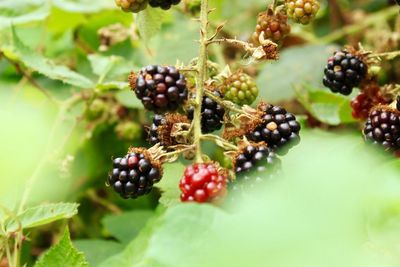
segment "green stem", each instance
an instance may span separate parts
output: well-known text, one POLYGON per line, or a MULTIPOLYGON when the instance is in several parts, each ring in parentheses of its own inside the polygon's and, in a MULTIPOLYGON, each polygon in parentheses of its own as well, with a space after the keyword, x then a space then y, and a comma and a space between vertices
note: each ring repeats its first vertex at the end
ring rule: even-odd
POLYGON ((226 140, 219 136, 211 134, 203 134, 200 139, 212 141, 214 142, 221 147, 227 150, 238 150, 238 147, 232 144, 226 140))
POLYGON ((196 147, 196 162, 202 162, 201 140, 201 108, 204 91, 204 87, 206 79, 207 63, 207 44, 208 14, 208 0, 201 0, 200 23, 201 23, 200 36, 200 48, 197 66, 198 71, 196 77, 196 96, 194 110, 193 129, 194 133, 194 144, 196 147))
POLYGON ((228 110, 233 111, 240 114, 245 114, 247 113, 233 103, 231 102, 225 101, 221 98, 215 95, 210 91, 209 90, 205 90, 205 94, 210 98, 219 104, 223 107, 228 110))
POLYGON ((346 26, 340 29, 335 31, 330 34, 323 37, 320 40, 321 43, 331 43, 340 39, 347 35, 350 35, 358 32, 368 27, 377 23, 377 22, 386 20, 397 15, 399 11, 397 6, 392 6, 394 7, 387 8, 381 11, 368 16, 362 21, 358 23, 346 26))
POLYGON ((369 55, 370 58, 387 58, 389 60, 393 59, 399 56, 400 56, 400 50, 396 51, 388 52, 373 54, 369 55))

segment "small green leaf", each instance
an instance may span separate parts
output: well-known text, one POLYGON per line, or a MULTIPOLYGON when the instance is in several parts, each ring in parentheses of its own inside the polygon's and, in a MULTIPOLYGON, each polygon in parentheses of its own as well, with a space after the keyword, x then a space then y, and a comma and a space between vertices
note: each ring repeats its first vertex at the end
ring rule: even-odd
POLYGON ((19 224, 24 229, 31 228, 43 225, 62 219, 70 218, 76 214, 77 214, 79 205, 75 203, 57 203, 55 204, 45 204, 35 207, 27 209, 17 216, 18 222, 11 218, 7 225, 7 232, 13 232, 19 229, 19 224))
POLYGON ((178 185, 183 173, 185 166, 180 162, 176 162, 171 164, 166 165, 162 180, 155 186, 161 189, 162 193, 161 197, 159 201, 162 205, 169 207, 169 206, 173 206, 181 202, 179 198, 181 193, 178 185))
POLYGON ((85 267, 89 266, 85 258, 84 254, 76 249, 71 242, 68 227, 66 229, 63 236, 59 243, 50 248, 40 259, 36 262, 35 267, 63 267, 67 266, 76 267, 85 267))
POLYGON ((147 222, 154 214, 154 212, 149 210, 134 210, 136 211, 122 213, 122 214, 106 216, 102 221, 102 223, 107 231, 113 236, 123 243, 128 243, 136 237, 140 230, 144 227, 147 222))
POLYGON ((119 92, 115 95, 117 100, 123 105, 126 107, 133 108, 143 109, 143 105, 141 101, 136 97, 135 93, 129 90, 124 90, 119 92))
POLYGON ((76 240, 73 242, 76 248, 84 253, 88 262, 91 267, 97 266, 106 259, 122 251, 124 247, 120 243, 113 241, 109 240, 91 239, 83 239, 81 240, 76 240))
POLYGON ((136 23, 139 30, 140 34, 145 41, 146 42, 147 42, 156 34, 160 31, 164 15, 165 12, 159 9, 147 7, 144 11, 138 13, 136 17, 136 23))
POLYGON ((24 45, 17 35, 14 28, 12 28, 13 42, 13 46, 4 46, 0 47, 5 56, 23 63, 28 67, 50 78, 50 79, 59 80, 65 83, 82 88, 90 88, 94 87, 94 83, 87 78, 69 69, 65 66, 61 65, 57 65, 50 60, 40 55, 24 45))
POLYGON ((96 54, 88 56, 93 72, 100 77, 101 84, 104 81, 108 81, 109 79, 113 79, 122 76, 126 81, 126 77, 134 67, 133 65, 126 61, 122 57, 116 56, 109 56, 109 57, 96 54))
POLYGON ((2 0, 0 3, 0 29, 9 27, 13 25, 25 24, 26 23, 44 20, 50 13, 50 6, 48 1, 40 0, 33 1, 31 0, 20 0, 16 1, 10 0, 2 0))

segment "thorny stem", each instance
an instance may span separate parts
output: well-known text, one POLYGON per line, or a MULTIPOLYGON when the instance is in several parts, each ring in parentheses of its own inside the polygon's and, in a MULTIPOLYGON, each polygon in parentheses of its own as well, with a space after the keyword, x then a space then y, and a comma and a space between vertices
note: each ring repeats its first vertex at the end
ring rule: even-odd
POLYGON ((202 162, 201 140, 201 108, 206 78, 207 58, 207 47, 208 45, 207 40, 208 18, 208 0, 201 0, 200 22, 201 26, 200 33, 200 48, 197 66, 198 71, 196 77, 196 96, 194 108, 193 124, 194 138, 194 144, 196 147, 196 156, 195 158, 196 162, 202 162))
POLYGON ((203 134, 201 137, 201 139, 206 140, 214 141, 215 143, 225 149, 234 150, 238 150, 238 147, 233 144, 232 144, 221 137, 216 135, 210 134, 203 134))
POLYGON ((233 111, 240 114, 248 114, 231 102, 225 101, 221 98, 213 94, 212 91, 206 90, 205 91, 205 95, 213 100, 222 106, 226 109, 233 111))

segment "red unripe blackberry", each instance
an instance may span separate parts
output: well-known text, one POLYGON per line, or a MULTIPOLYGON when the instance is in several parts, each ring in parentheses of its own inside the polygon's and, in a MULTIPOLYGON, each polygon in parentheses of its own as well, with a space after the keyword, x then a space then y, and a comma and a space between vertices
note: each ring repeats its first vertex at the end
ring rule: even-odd
POLYGON ((303 24, 307 24, 311 22, 315 17, 317 13, 320 8, 320 4, 318 0, 286 0, 286 7, 288 16, 296 22, 299 23, 303 24))
POLYGON ((388 106, 381 105, 373 109, 368 118, 364 128, 364 133, 366 140, 371 142, 375 144, 382 145, 386 150, 397 151, 400 149, 400 111, 392 108, 388 106))
POLYGON ((131 149, 127 155, 121 158, 115 158, 113 161, 113 169, 108 178, 108 183, 123 198, 135 198, 149 193, 153 189, 153 184, 159 182, 162 176, 162 169, 161 164, 152 160, 150 155, 146 149, 137 148, 135 149, 131 149))
POLYGON ((224 83, 221 88, 225 99, 230 101, 239 105, 250 105, 254 102, 257 97, 259 92, 256 83, 252 77, 242 72, 238 72, 228 77, 224 83))
POLYGON ((130 12, 137 13, 147 8, 148 0, 115 0, 116 4, 124 11, 126 12, 130 12))
POLYGON ((180 0, 149 0, 149 3, 151 7, 158 7, 162 9, 166 10, 170 9, 172 5, 176 5, 180 3, 182 1, 180 0))
POLYGON ((276 43, 281 43, 284 38, 290 33, 290 26, 288 23, 288 19, 286 14, 281 11, 274 13, 273 9, 269 8, 267 11, 263 12, 258 15, 256 29, 252 36, 252 40, 257 46, 261 45, 260 40, 265 40, 269 39, 276 43))
POLYGON ((333 56, 328 59, 328 63, 324 70, 324 74, 323 82, 324 86, 328 87, 331 91, 335 93, 339 93, 345 95, 349 95, 354 87, 357 87, 366 76, 367 72, 367 66, 362 60, 362 59, 344 50, 340 51, 336 51, 333 56))
POLYGON ((188 98, 188 92, 185 78, 174 66, 168 66, 166 67, 153 65, 155 66, 148 66, 142 69, 138 75, 132 74, 129 79, 130 80, 130 84, 136 95, 142 102, 145 108, 148 110, 154 111, 158 113, 177 110, 188 98))
POLYGON ((182 193, 181 196, 181 201, 185 202, 189 201, 193 201, 201 203, 208 202, 217 202, 223 198, 226 194, 227 190, 226 190, 228 179, 228 177, 225 170, 218 169, 218 166, 213 163, 196 163, 186 167, 183 177, 180 182, 179 186, 182 193))
POLYGON ((258 106, 258 110, 262 112, 261 118, 262 122, 256 125, 254 129, 249 129, 250 132, 246 135, 249 140, 256 142, 260 142, 264 141, 272 150, 277 151, 278 154, 285 154, 290 147, 299 143, 300 138, 299 133, 301 127, 295 116, 291 113, 287 112, 283 107, 263 103, 258 106))
POLYGON ((274 172, 280 164, 280 160, 272 150, 268 148, 267 143, 261 142, 259 143, 251 143, 241 147, 238 153, 234 156, 233 161, 234 170, 236 174, 236 180, 232 183, 234 188, 238 186, 238 182, 247 187, 251 187, 260 182, 269 178, 274 172))
POLYGON ((353 118, 358 119, 367 119, 369 115, 371 109, 375 106, 379 104, 386 104, 388 103, 382 95, 381 91, 379 90, 379 86, 372 86, 367 88, 361 92, 351 101, 352 113, 353 118))
MULTIPOLYGON (((201 127, 203 133, 209 133, 221 129, 223 122, 225 113, 225 109, 219 104, 210 98, 206 96, 203 97, 201 112, 201 127)), ((194 108, 190 107, 188 111, 188 117, 191 121, 194 115, 194 108)), ((212 93, 218 97, 222 98, 222 94, 218 91, 214 91, 212 93)))

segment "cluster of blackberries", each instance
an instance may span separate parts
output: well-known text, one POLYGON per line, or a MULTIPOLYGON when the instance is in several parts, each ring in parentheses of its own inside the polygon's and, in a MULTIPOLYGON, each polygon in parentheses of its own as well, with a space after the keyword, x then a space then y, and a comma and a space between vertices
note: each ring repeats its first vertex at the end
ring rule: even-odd
POLYGON ((243 147, 233 160, 236 177, 238 182, 246 182, 246 186, 251 186, 258 182, 262 181, 268 178, 268 176, 272 174, 280 164, 280 160, 272 150, 263 142, 255 144, 249 144, 243 147))
POLYGON ((288 16, 296 22, 299 23, 303 24, 307 24, 311 22, 315 17, 317 13, 320 8, 320 4, 318 0, 286 0, 286 4, 287 12, 288 16))
POLYGON ((393 109, 388 106, 378 106, 371 112, 367 120, 364 130, 364 134, 367 141, 371 141, 372 143, 382 145, 386 150, 396 151, 400 150, 400 111, 397 109, 393 109))
POLYGON ((224 99, 228 100, 239 105, 245 105, 245 104, 249 105, 254 102, 258 95, 259 91, 255 82, 252 77, 244 73, 241 72, 230 75, 224 83, 221 88, 224 95, 224 99))
POLYGON ((323 82, 324 86, 328 87, 331 91, 335 93, 339 93, 345 95, 349 95, 354 87, 358 86, 365 77, 367 73, 367 65, 358 57, 344 50, 340 51, 336 51, 333 56, 328 59, 328 63, 324 70, 324 74, 323 82))
POLYGON ((158 7, 162 9, 166 10, 170 9, 172 5, 176 5, 180 3, 182 1, 180 0, 149 0, 149 5, 152 7, 158 7))
MULTIPOLYGON (((225 113, 225 109, 219 104, 207 96, 204 96, 202 101, 201 118, 201 125, 203 133, 209 133, 221 129, 223 122, 225 113)), ((188 111, 188 118, 192 121, 194 114, 194 109, 192 106, 188 111)), ((214 91, 213 94, 218 97, 222 98, 222 94, 218 91, 214 91)))
POLYGON ((292 145, 296 145, 300 140, 299 133, 301 127, 295 116, 291 113, 288 112, 283 108, 279 106, 275 106, 270 104, 263 104, 259 106, 259 110, 263 113, 262 118, 262 123, 258 124, 254 130, 247 134, 247 138, 252 141, 259 142, 263 141, 267 143, 270 148, 277 151, 277 153, 286 153, 289 148, 288 144, 292 145))
POLYGON ((252 36, 252 41, 257 45, 261 45, 260 41, 260 37, 262 34, 261 40, 265 40, 269 39, 276 43, 281 43, 286 36, 290 33, 291 28, 288 23, 288 19, 286 14, 281 11, 274 13, 273 9, 269 8, 267 11, 263 12, 258 15, 256 29, 252 36))
POLYGON ((193 201, 201 203, 206 202, 214 202, 219 200, 223 198, 226 194, 226 189, 228 181, 228 177, 226 173, 222 172, 214 163, 210 162, 211 163, 198 163, 187 166, 184 172, 183 178, 181 180, 179 186, 182 193, 181 196, 181 201, 185 202, 189 201, 193 201))
POLYGON ((113 169, 108 178, 108 184, 113 187, 116 192, 120 194, 124 198, 135 198, 149 193, 153 189, 153 184, 161 180, 162 173, 162 169, 151 161, 145 153, 137 151, 128 153, 127 155, 121 158, 115 158, 113 161, 113 169))
POLYGON ((158 113, 166 111, 173 111, 179 108, 188 98, 188 91, 185 78, 175 67, 171 66, 166 67, 154 65, 155 66, 148 66, 142 69, 138 75, 132 74, 130 77, 130 83, 132 88, 135 92, 137 97, 141 100, 146 109, 154 111, 158 113))

